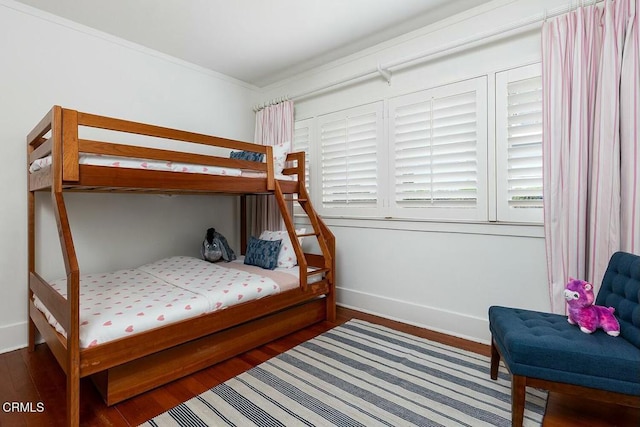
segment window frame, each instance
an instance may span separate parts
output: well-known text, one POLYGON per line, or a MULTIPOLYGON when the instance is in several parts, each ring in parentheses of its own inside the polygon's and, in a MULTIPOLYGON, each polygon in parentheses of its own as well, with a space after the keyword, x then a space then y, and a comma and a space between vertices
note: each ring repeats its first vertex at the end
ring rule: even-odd
POLYGON ((316 116, 316 132, 315 156, 314 162, 317 167, 317 173, 313 175, 312 186, 315 190, 312 196, 314 205, 320 214, 328 216, 361 217, 378 217, 384 206, 383 201, 385 196, 384 183, 386 175, 385 160, 382 154, 385 150, 384 125, 384 101, 375 102, 316 116), (376 199, 375 206, 367 207, 338 206, 330 207, 325 206, 324 199, 323 162, 323 144, 322 135, 323 125, 334 122, 365 116, 371 114, 375 114, 376 139, 375 143, 377 164, 376 173, 376 199))
POLYGON ((487 76, 480 76, 473 79, 461 81, 395 97, 389 99, 388 116, 388 151, 389 165, 388 186, 389 216, 394 218, 469 221, 488 221, 488 187, 486 178, 488 165, 487 160, 488 145, 487 126, 487 76), (435 205, 411 208, 399 206, 396 202, 395 184, 396 185, 395 167, 396 155, 395 157, 396 139, 394 132, 396 125, 394 115, 394 111, 399 108, 426 102, 433 99, 443 99, 470 92, 475 92, 475 106, 476 136, 475 154, 476 166, 476 202, 474 207, 448 207, 435 205))
MULTIPOLYGON (((542 204, 536 208, 513 208, 509 202, 509 152, 508 129, 508 104, 507 88, 510 83, 541 77, 541 63, 536 63, 501 71, 495 73, 495 92, 496 96, 495 119, 496 135, 495 139, 496 153, 496 199, 497 221, 502 222, 530 223, 543 224, 543 211, 542 204), (505 96, 500 96, 501 92, 505 96)), ((540 123, 540 151, 542 148, 542 123, 540 123)), ((540 184, 542 187, 542 176, 540 176, 540 184)))

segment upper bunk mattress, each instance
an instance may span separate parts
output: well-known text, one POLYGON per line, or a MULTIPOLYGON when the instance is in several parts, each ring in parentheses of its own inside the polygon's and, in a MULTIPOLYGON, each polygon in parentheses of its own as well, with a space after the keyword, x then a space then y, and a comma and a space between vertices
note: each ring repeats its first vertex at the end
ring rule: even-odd
MULTIPOLYGON (((86 165, 110 167, 161 171, 191 173, 239 177, 258 178, 265 178, 267 173, 254 171, 244 171, 240 169, 203 165, 132 158, 94 154, 79 154, 79 164, 86 165)), ((31 173, 36 172, 51 165, 52 161, 52 156, 50 155, 36 160, 30 165, 29 172, 31 173)), ((277 174, 276 179, 283 181, 289 181, 294 179, 293 176, 277 174)))
MULTIPOLYGON (((215 264, 191 257, 179 256, 160 260, 137 268, 107 273, 82 275, 80 279, 80 347, 85 348, 128 336, 133 333, 146 331, 163 325, 219 310, 241 303, 296 288, 299 282, 296 275, 278 271, 269 271, 256 267, 233 263, 215 264)), ((38 298, 34 298, 34 304, 46 317, 59 333, 66 336, 66 332, 38 298)), ((66 298, 67 294, 66 278, 50 282, 53 288, 66 298)))

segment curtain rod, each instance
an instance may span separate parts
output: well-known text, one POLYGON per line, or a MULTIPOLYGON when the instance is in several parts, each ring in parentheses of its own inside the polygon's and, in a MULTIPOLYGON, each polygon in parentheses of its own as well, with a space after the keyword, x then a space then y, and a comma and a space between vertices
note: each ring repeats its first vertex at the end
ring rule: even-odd
MULTIPOLYGON (((514 23, 483 34, 451 43, 442 47, 425 51, 393 61, 383 65, 379 64, 376 69, 351 75, 319 87, 293 95, 287 98, 295 101, 317 95, 338 87, 355 83, 381 76, 390 84, 393 71, 410 66, 418 62, 427 61, 436 57, 448 55, 502 38, 511 35, 526 32, 535 28, 548 19, 559 16, 579 7, 583 7, 590 1, 576 0, 575 8, 572 0, 570 0, 567 6, 558 8, 548 12, 546 8, 542 14, 533 16, 514 23)), ((605 0, 590 0, 591 5, 604 1, 605 0)))
POLYGON ((263 103, 262 104, 258 104, 253 107, 253 111, 256 112, 273 105, 277 105, 278 104, 287 101, 289 101, 290 98, 287 96, 282 96, 263 103))

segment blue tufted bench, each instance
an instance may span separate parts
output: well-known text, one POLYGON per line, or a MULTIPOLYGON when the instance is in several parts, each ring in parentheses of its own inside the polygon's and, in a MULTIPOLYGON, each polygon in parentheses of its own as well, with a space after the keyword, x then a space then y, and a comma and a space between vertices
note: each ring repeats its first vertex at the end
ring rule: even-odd
POLYGON ((566 316, 507 307, 493 306, 489 308, 489 325, 492 336, 491 355, 491 379, 497 379, 498 366, 501 358, 511 374, 512 388, 512 426, 521 426, 523 422, 526 386, 586 397, 597 400, 640 408, 640 256, 617 251, 611 258, 600 289, 595 304, 615 307, 615 314, 621 326, 620 337, 611 337, 599 329, 592 334, 583 333, 577 326, 569 324, 566 316))

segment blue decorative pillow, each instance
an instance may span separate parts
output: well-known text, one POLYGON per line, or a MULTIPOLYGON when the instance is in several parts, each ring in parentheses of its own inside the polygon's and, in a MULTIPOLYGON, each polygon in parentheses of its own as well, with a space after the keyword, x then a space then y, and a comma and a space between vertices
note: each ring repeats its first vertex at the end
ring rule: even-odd
POLYGON ((262 162, 264 157, 264 153, 260 153, 247 151, 232 151, 230 154, 230 158, 235 159, 245 160, 249 161, 262 162))
POLYGON ((247 248, 244 260, 244 264, 252 265, 261 267, 265 269, 274 270, 277 266, 278 256, 282 240, 275 240, 273 241, 261 240, 252 236, 251 235, 247 248))

